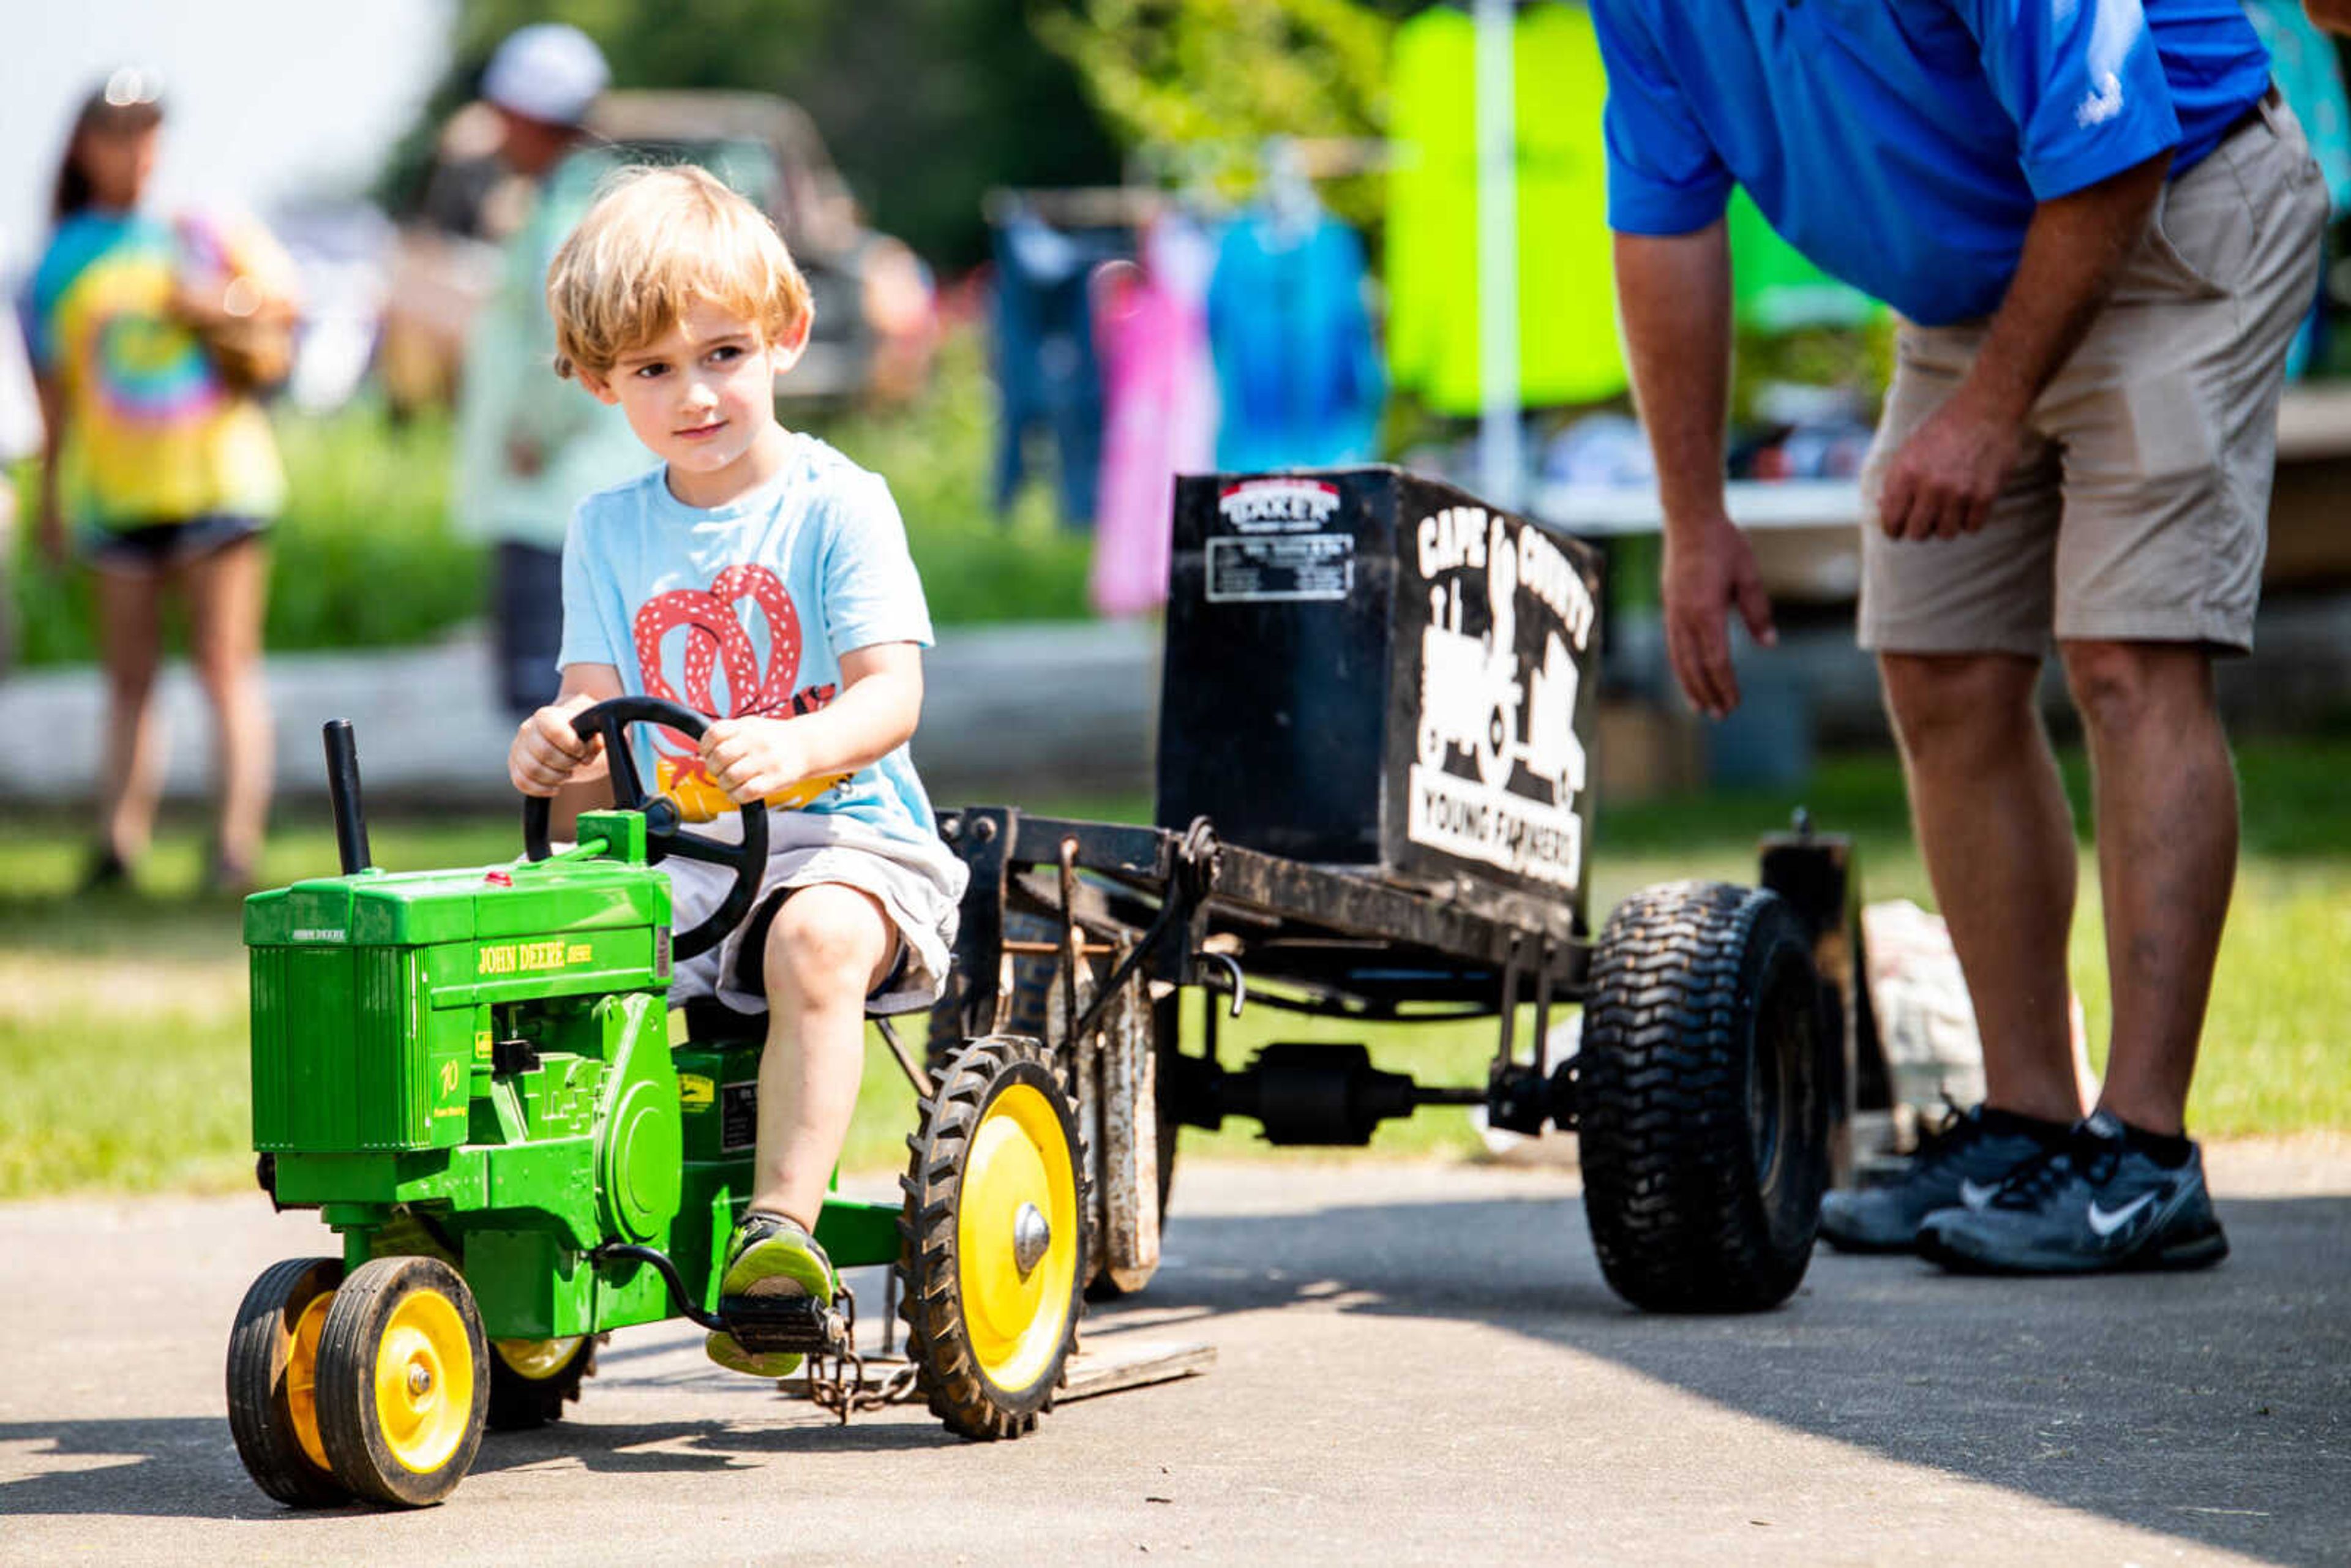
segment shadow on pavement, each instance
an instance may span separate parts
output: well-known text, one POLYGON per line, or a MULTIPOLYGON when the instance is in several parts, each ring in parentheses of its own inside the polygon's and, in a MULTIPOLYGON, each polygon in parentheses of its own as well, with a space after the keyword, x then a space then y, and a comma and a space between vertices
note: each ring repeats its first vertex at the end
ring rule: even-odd
POLYGON ((2351 1537, 2351 1197, 2222 1201, 2234 1255, 2213 1271, 2053 1281, 1951 1277, 1913 1258, 1848 1258, 1821 1248, 1799 1292, 1780 1311, 1743 1317, 1672 1317, 1638 1313, 1608 1291, 1592 1249, 1580 1201, 1570 1197, 1352 1207, 1304 1223, 1293 1216, 1186 1218, 1178 1190, 1166 1244, 1171 1258, 1134 1311, 1228 1313, 1321 1299, 1353 1312, 1473 1319, 1618 1364, 1726 1406, 1777 1424, 2178 1538, 2282 1562, 2339 1561, 2351 1537))
POLYGON ((236 1458, 225 1421, 218 1417, 127 1417, 111 1419, 0 1424, 0 1445, 27 1444, 47 1461, 88 1457, 88 1468, 46 1468, 41 1474, 0 1486, 0 1515, 74 1514, 256 1521, 298 1517, 255 1488, 236 1458))
MULTIPOLYGON (((218 1417, 128 1418, 0 1425, 0 1446, 27 1444, 45 1460, 44 1473, 0 1485, 0 1516, 72 1515, 255 1521, 290 1521, 375 1511, 355 1505, 344 1510, 297 1511, 282 1506, 256 1489, 236 1458, 225 1422, 218 1417), (86 1468, 57 1468, 57 1461, 87 1458, 86 1468)), ((709 1472, 754 1468, 764 1459, 783 1454, 909 1452, 950 1447, 961 1441, 935 1425, 840 1425, 827 1416, 778 1425, 765 1414, 752 1424, 722 1419, 624 1424, 562 1423, 538 1431, 486 1434, 470 1474, 475 1476, 555 1463, 579 1465, 592 1473, 619 1475, 709 1472)))

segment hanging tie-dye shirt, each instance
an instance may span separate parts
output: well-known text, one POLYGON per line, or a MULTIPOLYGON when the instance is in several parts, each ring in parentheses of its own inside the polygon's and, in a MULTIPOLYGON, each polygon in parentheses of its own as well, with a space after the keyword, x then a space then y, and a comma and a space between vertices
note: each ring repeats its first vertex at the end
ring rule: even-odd
POLYGON ((290 292, 284 254, 257 225, 191 218, 172 225, 137 213, 87 211, 61 221, 33 277, 25 312, 28 344, 36 368, 62 387, 67 418, 62 493, 70 517, 81 525, 111 530, 173 522, 208 515, 273 517, 284 501, 284 476, 266 417, 254 400, 231 393, 222 383, 195 333, 168 309, 175 280, 194 276, 256 277, 268 292, 290 292))

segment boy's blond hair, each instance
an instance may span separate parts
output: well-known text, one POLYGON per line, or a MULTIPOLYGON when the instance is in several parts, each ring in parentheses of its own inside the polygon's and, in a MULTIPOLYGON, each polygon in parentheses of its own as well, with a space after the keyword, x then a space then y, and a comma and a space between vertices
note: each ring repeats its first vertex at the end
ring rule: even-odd
POLYGON ((809 287, 771 222, 752 204, 704 169, 687 165, 662 167, 638 165, 609 175, 591 208, 566 239, 549 267, 546 295, 558 336, 557 374, 607 377, 621 356, 653 341, 679 323, 693 302, 703 300, 758 324, 769 345, 789 340, 813 318, 809 287))

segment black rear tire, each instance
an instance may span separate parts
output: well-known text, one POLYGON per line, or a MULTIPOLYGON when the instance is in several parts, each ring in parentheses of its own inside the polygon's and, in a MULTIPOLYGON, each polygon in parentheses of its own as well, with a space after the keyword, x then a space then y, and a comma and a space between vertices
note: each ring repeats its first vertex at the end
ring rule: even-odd
POLYGON ((1040 1414, 1050 1408, 1075 1345, 1086 1272, 1084 1220, 1091 1197, 1076 1112, 1049 1053, 1034 1040, 1000 1036, 970 1041, 937 1080, 935 1095, 919 1103, 918 1127, 909 1138, 910 1169, 902 1181, 900 1314, 908 1330, 908 1355, 932 1413, 963 1437, 984 1441, 1017 1438, 1034 1429, 1040 1414), (1015 1256, 1012 1216, 987 1207, 1004 1198, 1006 1188, 972 1166, 1005 1147, 983 1130, 1017 1098, 1026 1100, 1025 1113, 1006 1118, 1033 1141, 1036 1165, 1027 1168, 1016 1155, 1007 1160, 1015 1169, 1034 1168, 1059 1195, 1038 1205, 1051 1211, 1042 1259, 1021 1263, 1022 1281, 1032 1268, 1046 1268, 1025 1322, 1008 1319, 1003 1297, 985 1294, 990 1262, 1015 1256), (967 1242, 990 1256, 966 1259, 967 1242), (980 1300, 969 1294, 975 1279, 983 1281, 980 1300))
MULTIPOLYGON (((1059 1057, 1066 1043, 1060 959, 1038 954, 1015 954, 1011 961, 1011 988, 1002 1033, 1040 1040, 1059 1057)), ((1151 1002, 1156 1075, 1157 1189, 1160 1224, 1164 1231, 1173 1184, 1179 1125, 1169 1089, 1171 1061, 1179 1051, 1179 991, 1151 1002)), ((940 1078, 967 1042, 962 977, 953 977, 930 1014, 926 1065, 935 1081, 940 1078)), ((1063 932, 1057 918, 1025 911, 1006 912, 1002 936, 1007 941, 1059 944, 1063 932)), ((1086 1301, 1104 1303, 1133 1294, 1100 1272, 1086 1285, 1086 1301)), ((1093 993, 1081 978, 1081 1009, 1093 993)), ((1081 1098, 1092 1096, 1092 1085, 1080 1085, 1081 1098)))
POLYGON ((1655 886, 1628 899, 1611 915, 1595 955, 1577 1069, 1580 1145, 1588 1224, 1610 1286, 1635 1306, 1660 1312, 1752 1312, 1775 1306, 1795 1291, 1809 1263, 1827 1171, 1827 1117, 1820 989, 1806 931, 1792 909, 1773 894, 1716 882, 1655 886))

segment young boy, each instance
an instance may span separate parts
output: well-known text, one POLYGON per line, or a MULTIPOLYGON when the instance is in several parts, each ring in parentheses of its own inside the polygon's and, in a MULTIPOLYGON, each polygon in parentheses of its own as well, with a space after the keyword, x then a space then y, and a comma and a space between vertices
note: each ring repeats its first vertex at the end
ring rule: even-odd
MULTIPOLYGON (((557 368, 624 415, 661 466, 580 503, 564 546, 560 694, 521 725, 508 758, 511 779, 526 794, 565 795, 604 773, 600 744, 576 737, 570 716, 593 703, 632 692, 683 702, 714 719, 698 745, 658 728, 647 789, 670 792, 691 820, 718 815, 739 834, 739 803, 816 796, 799 810, 771 812, 767 873, 750 915, 717 946, 679 966, 671 1000, 707 996, 770 1017, 759 1074, 754 1191, 728 1245, 722 1295, 833 1294, 839 1281, 811 1233, 856 1101, 868 1004, 920 1005, 944 987, 965 871, 943 845, 906 749, 922 702, 921 649, 933 640, 923 593, 887 486, 820 442, 776 423, 772 384, 803 352, 811 323, 809 289, 772 225, 751 205, 699 169, 632 169, 617 176, 555 256, 547 287, 560 353, 557 368)), ((671 857, 677 927, 693 925, 717 906, 732 872, 671 857)), ((748 1354, 726 1333, 711 1333, 707 1352, 721 1364, 762 1377, 788 1375, 799 1356, 748 1354)))

